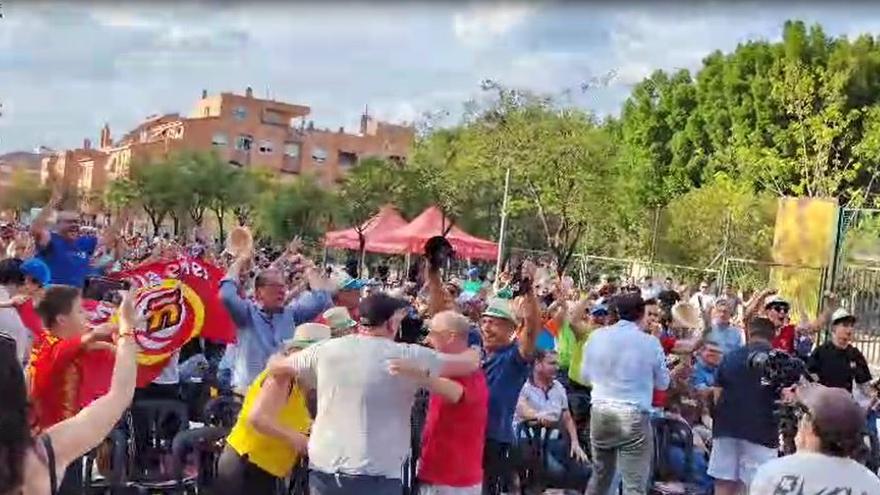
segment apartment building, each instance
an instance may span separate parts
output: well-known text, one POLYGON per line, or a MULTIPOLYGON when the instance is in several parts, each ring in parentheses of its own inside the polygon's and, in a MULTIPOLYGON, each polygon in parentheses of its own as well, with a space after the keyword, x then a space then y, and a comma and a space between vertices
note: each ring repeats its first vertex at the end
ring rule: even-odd
POLYGON ((112 139, 110 127, 106 126, 101 130, 98 146, 94 148, 87 138, 81 148, 55 153, 43 159, 41 176, 44 183, 50 178, 49 170, 54 168, 55 176, 64 181, 66 187, 74 187, 86 196, 103 190, 110 180, 128 175, 132 162, 156 160, 178 151, 213 151, 235 166, 267 168, 283 179, 291 179, 303 173, 312 173, 328 186, 339 180, 363 158, 375 156, 403 161, 409 154, 414 138, 414 127, 377 121, 365 111, 357 133, 348 133, 342 127, 335 131, 316 128, 307 118, 311 111, 310 107, 254 97, 252 89, 248 87, 244 95, 229 93, 210 95, 205 90, 189 115, 171 114, 152 116, 116 141, 112 139))

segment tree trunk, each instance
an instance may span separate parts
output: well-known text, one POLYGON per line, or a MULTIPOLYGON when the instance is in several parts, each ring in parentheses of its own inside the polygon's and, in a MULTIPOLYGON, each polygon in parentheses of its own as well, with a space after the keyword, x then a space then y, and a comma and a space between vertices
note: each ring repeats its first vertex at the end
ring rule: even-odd
POLYGON ((179 214, 173 212, 169 215, 171 215, 173 222, 173 233, 176 238, 179 234, 180 228, 180 223, 179 214))
POLYGON ((215 209, 214 212, 218 222, 219 233, 219 237, 221 240, 225 240, 225 230, 224 225, 225 213, 224 209, 215 209))
POLYGON ((364 234, 359 230, 357 231, 359 238, 359 244, 358 273, 358 277, 361 277, 364 271, 365 251, 365 246, 366 240, 364 234))

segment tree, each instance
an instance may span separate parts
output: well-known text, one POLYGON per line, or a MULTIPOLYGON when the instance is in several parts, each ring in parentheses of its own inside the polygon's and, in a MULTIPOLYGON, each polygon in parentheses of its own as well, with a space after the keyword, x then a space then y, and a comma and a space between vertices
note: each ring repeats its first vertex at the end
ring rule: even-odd
MULTIPOLYGON (((513 184, 510 204, 511 212, 520 213, 528 212, 537 223, 537 228, 543 235, 543 247, 553 253, 559 273, 565 270, 582 240, 601 242, 603 229, 615 220, 608 217, 610 196, 604 191, 613 171, 614 145, 608 132, 590 115, 578 109, 557 106, 553 98, 507 88, 490 81, 483 87, 495 95, 493 102, 471 124, 472 134, 466 137, 467 145, 461 148, 461 158, 474 177, 483 172, 489 183, 501 184, 500 178, 507 168, 511 169, 513 184)), ((470 184, 465 189, 479 189, 470 184)))
POLYGON ((317 242, 325 231, 329 220, 337 203, 333 193, 323 188, 312 175, 302 175, 292 182, 278 186, 277 190, 262 195, 256 215, 258 232, 277 242, 284 242, 298 235, 307 241, 317 242))
POLYGON ((251 221, 252 214, 259 200, 261 192, 273 190, 273 185, 272 174, 267 169, 246 169, 244 173, 236 183, 230 192, 230 205, 236 217, 238 224, 243 226, 251 221))
POLYGON ((39 178, 24 170, 18 169, 12 171, 9 180, 9 185, 3 188, 0 195, 0 210, 10 210, 14 212, 17 218, 20 218, 21 214, 33 208, 39 207, 45 204, 49 197, 49 193, 47 189, 41 186, 39 178))
POLYGON ((768 191, 772 194, 817 197, 835 197, 851 205, 868 204, 876 189, 875 177, 880 167, 877 132, 880 103, 880 47, 872 36, 863 35, 854 40, 827 37, 820 26, 807 27, 801 22, 786 22, 781 42, 752 41, 741 44, 731 53, 714 52, 704 59, 703 65, 693 78, 684 70, 671 75, 659 71, 636 86, 624 106, 619 124, 620 150, 618 165, 621 179, 630 176, 630 190, 644 207, 663 206, 676 197, 707 182, 719 172, 748 183, 757 191, 768 191))
POLYGON ((180 180, 180 170, 173 161, 164 161, 152 163, 146 161, 133 164, 131 171, 131 182, 137 195, 138 202, 149 218, 153 228, 154 235, 158 235, 160 227, 166 218, 173 212, 179 212, 182 199, 189 193, 186 189, 186 184, 180 180))
POLYGON ((401 168, 381 158, 366 158, 345 176, 339 191, 340 215, 358 234, 359 244, 359 259, 363 260, 366 241, 364 233, 369 226, 369 221, 385 203, 393 203, 401 183, 401 168))
POLYGON ((717 260, 722 250, 737 257, 761 260, 770 259, 770 248, 773 242, 776 202, 771 193, 756 194, 748 183, 732 179, 720 172, 711 182, 677 197, 669 203, 658 233, 658 251, 662 252, 663 261, 688 266, 707 267, 717 260))

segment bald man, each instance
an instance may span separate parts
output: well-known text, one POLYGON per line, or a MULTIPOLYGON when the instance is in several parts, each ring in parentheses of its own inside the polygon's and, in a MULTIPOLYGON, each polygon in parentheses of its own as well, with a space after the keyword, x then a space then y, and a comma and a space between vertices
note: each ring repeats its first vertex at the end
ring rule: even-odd
MULTIPOLYGON (((421 495, 479 495, 482 490, 482 459, 488 410, 488 389, 483 372, 478 370, 468 376, 442 379, 454 386, 452 395, 446 391, 443 383, 427 384, 432 391, 429 401, 427 417, 423 432, 422 447, 418 476, 421 495)), ((465 316, 454 311, 441 311, 434 316, 429 324, 428 343, 440 353, 457 354, 467 350, 470 322, 465 316)))

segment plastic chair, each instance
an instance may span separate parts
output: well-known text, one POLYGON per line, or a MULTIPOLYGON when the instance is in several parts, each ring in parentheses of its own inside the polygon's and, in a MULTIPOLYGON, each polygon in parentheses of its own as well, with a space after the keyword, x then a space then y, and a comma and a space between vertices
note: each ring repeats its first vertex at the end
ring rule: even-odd
POLYGON ((697 495, 707 493, 705 489, 696 483, 692 482, 694 471, 694 463, 693 430, 687 422, 677 418, 666 416, 653 417, 651 422, 654 435, 654 452, 651 471, 652 477, 650 494, 677 494, 697 495), (673 447, 683 449, 685 466, 683 476, 677 476, 672 467, 670 456, 673 447))
POLYGON ((290 495, 309 495, 309 463, 307 457, 302 457, 291 474, 289 480, 287 494, 290 495))
POLYGON ((129 443, 131 450, 128 486, 140 493, 153 493, 157 491, 164 493, 194 493, 197 489, 197 477, 181 478, 173 453, 174 439, 189 427, 187 404, 177 400, 141 400, 134 403, 131 409, 132 422, 129 443))
POLYGON ((592 472, 588 465, 584 465, 582 471, 567 468, 561 465, 562 459, 555 458, 550 452, 551 442, 558 438, 566 438, 564 431, 557 425, 546 427, 534 421, 519 423, 516 429, 516 436, 517 440, 516 451, 517 456, 515 461, 519 475, 521 493, 540 493, 549 488, 584 490, 592 472))
POLYGON ((85 472, 83 482, 84 493, 104 493, 108 491, 112 493, 126 486, 128 449, 128 440, 125 427, 128 421, 124 419, 120 426, 112 430, 103 444, 90 452, 85 457, 85 472), (106 478, 94 479, 93 474, 95 466, 98 461, 100 456, 105 462, 109 461, 109 474, 106 478), (98 453, 105 448, 103 457, 98 453))

